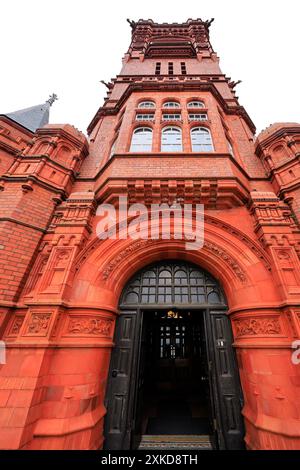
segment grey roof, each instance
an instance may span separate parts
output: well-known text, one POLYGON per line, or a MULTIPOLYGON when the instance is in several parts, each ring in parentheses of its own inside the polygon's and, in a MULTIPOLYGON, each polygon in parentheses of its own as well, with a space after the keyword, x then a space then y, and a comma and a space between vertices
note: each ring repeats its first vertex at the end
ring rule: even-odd
POLYGON ((34 132, 39 128, 49 123, 49 111, 51 106, 57 97, 54 93, 49 98, 45 103, 34 106, 9 113, 3 114, 8 118, 21 125, 31 131, 34 132))

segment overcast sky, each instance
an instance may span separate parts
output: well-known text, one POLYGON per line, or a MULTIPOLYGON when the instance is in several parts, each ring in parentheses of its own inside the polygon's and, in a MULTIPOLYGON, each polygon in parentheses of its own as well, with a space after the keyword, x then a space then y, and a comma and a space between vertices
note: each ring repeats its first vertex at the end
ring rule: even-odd
POLYGON ((299 24, 300 0, 210 0, 206 1, 192 0, 153 0, 149 1, 133 0, 122 1, 78 0, 2 0, 0 12, 1 59, 0 113, 8 112, 44 102, 50 93, 55 92, 60 97, 51 108, 50 123, 69 123, 85 132, 88 125, 106 95, 106 90, 99 80, 108 80, 120 73, 121 59, 130 42, 131 30, 125 18, 136 20, 150 18, 157 22, 184 22, 189 18, 216 19, 211 28, 211 42, 221 61, 222 72, 233 79, 244 81, 236 89, 241 103, 247 110, 259 131, 276 121, 300 122, 299 78, 300 74, 299 45, 299 24))

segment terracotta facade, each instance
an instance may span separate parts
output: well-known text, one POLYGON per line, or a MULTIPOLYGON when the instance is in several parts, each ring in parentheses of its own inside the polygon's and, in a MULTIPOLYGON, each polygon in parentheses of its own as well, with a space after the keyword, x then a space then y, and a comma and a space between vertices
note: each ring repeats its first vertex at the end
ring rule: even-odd
POLYGON ((220 71, 218 58, 209 41, 209 23, 192 19, 182 24, 161 24, 141 20, 132 24, 132 42, 124 57, 121 73, 109 83, 107 97, 88 128, 89 139, 70 125, 48 124, 33 132, 4 116, 0 116, 1 213, 0 218, 0 336, 6 344, 7 356, 6 364, 0 365, 0 449, 98 449, 103 445, 104 399, 120 295, 129 278, 147 264, 164 259, 179 259, 193 262, 210 272, 221 283, 227 298, 245 404, 242 412, 246 428, 245 442, 248 449, 300 449, 300 366, 292 362, 292 343, 300 337, 300 123, 276 123, 255 137, 255 126, 236 97, 235 84, 220 71), (203 203, 205 207, 205 244, 200 250, 186 250, 184 240, 172 239, 145 240, 117 239, 100 240, 97 236, 97 206, 102 203, 117 204, 119 195, 127 195, 129 203, 172 203, 176 198, 185 203, 203 203), (153 129, 152 152, 130 153, 130 144, 134 128, 143 126, 153 129), (174 125, 182 130, 182 152, 170 153, 160 151, 162 128, 174 125), (190 133, 192 127, 199 126, 210 129, 213 145, 212 152, 192 152, 190 133), (176 101, 181 120, 165 122, 163 104, 168 101, 176 101), (208 119, 199 123, 188 120, 191 111, 206 114, 208 119), (136 113, 155 113, 152 121, 136 121, 136 113), (203 101, 204 108, 192 110, 187 105, 192 101, 203 101), (154 101, 154 109, 137 108, 142 101, 154 101), (169 63, 173 63, 173 74, 169 73, 169 63), (154 73, 159 62, 160 73, 154 73), (182 74, 182 62, 187 72, 182 74))

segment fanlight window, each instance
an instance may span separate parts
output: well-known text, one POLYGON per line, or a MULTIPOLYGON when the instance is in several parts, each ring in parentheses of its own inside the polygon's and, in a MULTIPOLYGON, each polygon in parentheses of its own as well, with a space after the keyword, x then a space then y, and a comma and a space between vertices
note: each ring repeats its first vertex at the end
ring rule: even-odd
POLYGON ((192 151, 195 152, 209 152, 213 151, 213 147, 211 135, 209 130, 203 127, 197 127, 192 129, 191 130, 191 135, 192 151))
POLYGON ((151 152, 152 148, 152 129, 147 127, 140 127, 136 129, 135 129, 133 133, 131 143, 130 152, 151 152))
POLYGON ((161 151, 164 152, 178 152, 182 151, 182 138, 181 129, 177 127, 165 127, 167 128, 163 128, 162 132, 161 145, 161 151))
POLYGON ((188 103, 187 107, 190 108, 205 108, 205 106, 203 102, 201 101, 192 101, 188 103))
POLYGON ((178 102, 170 101, 168 102, 167 102, 163 104, 163 108, 180 108, 180 104, 178 102))
POLYGON ((140 103, 139 102, 138 108, 142 109, 149 108, 155 108, 155 103, 151 101, 144 101, 140 103))
POLYGON ((147 304, 170 305, 174 306, 184 304, 208 304, 225 305, 224 297, 218 282, 214 279, 206 272, 193 265, 178 261, 171 261, 167 263, 163 262, 146 268, 140 272, 131 279, 123 292, 121 299, 121 305, 143 305, 147 304))

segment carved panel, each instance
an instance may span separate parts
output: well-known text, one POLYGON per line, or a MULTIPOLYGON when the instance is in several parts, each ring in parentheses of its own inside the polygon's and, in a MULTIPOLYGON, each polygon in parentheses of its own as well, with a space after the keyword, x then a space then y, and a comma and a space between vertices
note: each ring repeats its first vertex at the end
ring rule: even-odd
POLYGON ((25 315, 15 315, 9 327, 8 332, 6 336, 10 338, 12 338, 17 337, 19 333, 21 328, 24 321, 25 315))
POLYGON ((49 328, 51 316, 51 313, 32 313, 30 318, 26 327, 25 336, 46 336, 49 328))
POLYGON ((238 319, 234 320, 233 325, 234 323, 235 337, 237 338, 245 336, 259 336, 257 335, 266 336, 277 336, 283 334, 281 326, 278 317, 258 317, 254 318, 248 318, 238 319))
POLYGON ((112 320, 111 320, 97 316, 69 316, 64 336, 89 336, 108 337, 112 337, 112 328, 113 324, 112 320))

